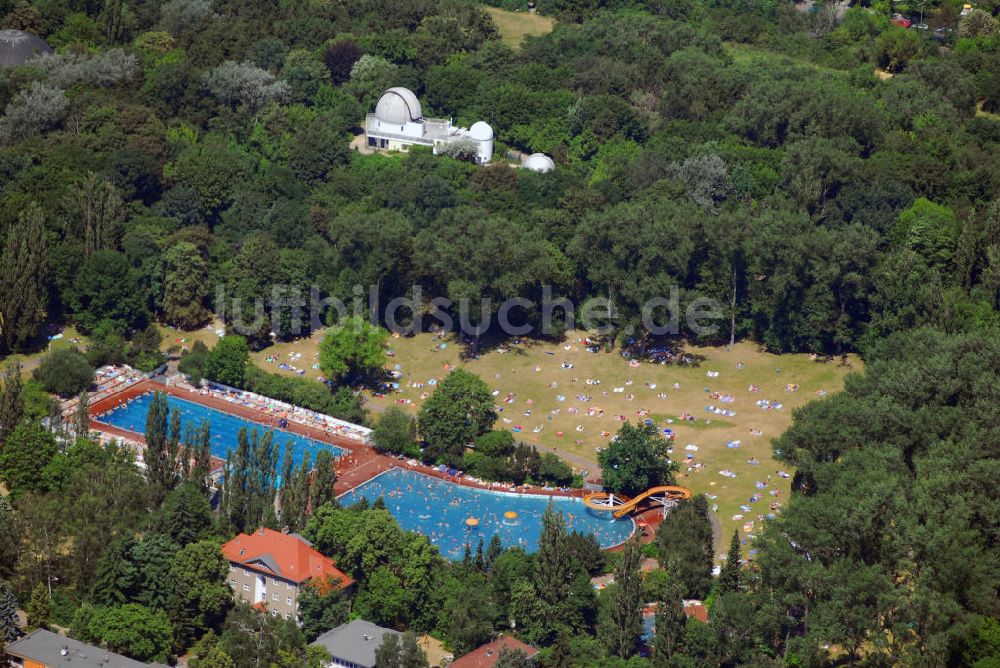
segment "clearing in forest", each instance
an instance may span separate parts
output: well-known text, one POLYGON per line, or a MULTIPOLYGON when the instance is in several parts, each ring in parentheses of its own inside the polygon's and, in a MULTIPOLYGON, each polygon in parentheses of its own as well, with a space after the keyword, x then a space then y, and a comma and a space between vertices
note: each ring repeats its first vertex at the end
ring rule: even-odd
MULTIPOLYGON (((494 428, 515 430, 516 438, 556 452, 575 468, 596 467, 598 449, 606 446, 623 421, 653 420, 658 428, 675 431, 673 459, 703 465, 699 468, 683 463, 678 483, 713 496, 726 541, 736 527, 746 536, 760 527, 756 517, 771 512, 771 505, 786 503, 790 480, 777 474, 784 469, 771 457, 771 441, 791 424, 793 410, 812 400, 818 400, 842 389, 846 374, 861 370, 861 361, 853 355, 846 362, 813 360, 807 355, 775 355, 760 351, 754 343, 738 343, 733 349, 689 347, 684 351, 698 359, 697 367, 643 362, 634 367, 616 351, 589 353, 580 332, 570 332, 563 343, 524 341, 483 352, 479 359, 461 360, 462 348, 451 335, 440 339, 431 334, 390 338, 389 368, 398 372, 399 392, 369 399, 367 406, 375 415, 394 404, 414 414, 439 381, 453 368, 461 367, 480 376, 495 393, 496 403, 504 408, 494 428), (757 404, 764 401, 782 406, 768 409, 757 404), (694 416, 696 421, 679 420, 684 412, 694 416), (742 532, 748 521, 755 521, 752 531, 742 532)), ((256 364, 276 373, 283 362, 304 370, 304 377, 317 378, 321 373, 313 368, 321 332, 308 339, 275 345, 252 355, 256 364)))
POLYGON ((533 13, 508 11, 493 7, 484 7, 485 11, 491 16, 501 35, 503 43, 515 50, 520 48, 526 35, 541 36, 551 32, 555 24, 555 19, 533 13))

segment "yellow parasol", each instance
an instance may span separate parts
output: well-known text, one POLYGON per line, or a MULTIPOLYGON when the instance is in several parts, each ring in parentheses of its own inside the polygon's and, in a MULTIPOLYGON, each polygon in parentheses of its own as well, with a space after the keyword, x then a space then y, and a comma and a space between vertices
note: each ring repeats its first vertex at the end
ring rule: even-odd
POLYGON ((504 513, 504 518, 512 520, 517 518, 517 513, 514 511, 508 511, 504 513))
POLYGON ((471 528, 472 527, 476 527, 479 523, 479 519, 478 519, 474 517, 469 517, 466 521, 466 525, 471 528))

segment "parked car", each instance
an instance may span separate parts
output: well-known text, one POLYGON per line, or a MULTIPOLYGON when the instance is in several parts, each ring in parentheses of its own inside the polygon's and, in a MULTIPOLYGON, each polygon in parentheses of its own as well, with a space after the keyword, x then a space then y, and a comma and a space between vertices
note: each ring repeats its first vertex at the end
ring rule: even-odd
POLYGON ((893 14, 892 21, 893 24, 904 28, 908 28, 912 25, 912 21, 901 14, 897 13, 893 14))

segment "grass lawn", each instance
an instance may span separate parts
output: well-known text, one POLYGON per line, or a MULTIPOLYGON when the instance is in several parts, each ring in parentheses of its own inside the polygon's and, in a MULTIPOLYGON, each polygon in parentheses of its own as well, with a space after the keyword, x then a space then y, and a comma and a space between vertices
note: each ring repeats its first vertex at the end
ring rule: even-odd
POLYGON ((491 16, 501 35, 503 43, 515 50, 519 49, 526 35, 539 36, 552 32, 556 19, 527 12, 512 12, 493 7, 482 7, 491 16))
MULTIPOLYGON (((706 467, 698 472, 682 469, 678 481, 698 492, 714 495, 726 542, 734 529, 768 511, 771 503, 786 500, 790 482, 774 474, 780 468, 771 455, 771 440, 790 426, 793 409, 819 397, 819 390, 831 394, 841 389, 847 373, 861 370, 861 362, 852 356, 847 367, 835 362, 811 361, 807 355, 773 355, 759 351, 754 344, 740 343, 732 351, 724 348, 690 348, 686 352, 705 357, 698 367, 646 364, 633 367, 617 353, 589 353, 579 341, 583 333, 573 333, 564 344, 529 342, 483 353, 478 360, 460 361, 461 348, 451 336, 439 341, 431 334, 390 338, 390 366, 400 365, 400 392, 384 397, 371 397, 367 406, 376 413, 395 403, 413 414, 433 389, 430 380, 440 381, 452 368, 461 367, 478 374, 497 393, 497 403, 503 407, 496 429, 522 428, 517 438, 596 462, 597 448, 604 447, 622 423, 621 417, 633 422, 650 418, 660 427, 676 431, 674 458, 681 461, 689 452, 706 467), (770 483, 748 514, 739 509, 756 492, 755 481, 766 482, 770 474, 770 483), (760 398, 782 403, 781 410, 763 410, 755 404, 760 398), (705 410, 709 404, 735 411, 735 416, 718 416, 705 410), (732 404, 710 399, 708 390, 734 397, 732 404), (698 417, 696 422, 682 422, 676 419, 683 411, 698 417), (726 448, 727 442, 741 440, 739 449, 726 448), (721 470, 733 471, 735 478, 721 477, 721 470), (786 384, 798 384, 797 391, 786 391, 786 384), (759 393, 747 391, 751 384, 761 387, 759 393), (604 411, 588 417, 588 408, 604 411), (697 451, 684 450, 689 443, 698 447, 697 451), (719 371, 718 377, 706 376, 709 371, 719 371), (772 489, 780 491, 777 497, 769 496, 772 489), (565 361, 574 368, 562 368, 565 361), (601 383, 587 385, 587 379, 601 383)), ((276 345, 253 355, 255 363, 275 373, 293 373, 276 369, 284 361, 304 370, 304 377, 317 378, 321 372, 312 368, 322 333, 316 333, 309 339, 276 345)))
POLYGON ((1000 121, 1000 114, 995 113, 984 110, 984 106, 985 100, 979 100, 976 104, 976 116, 990 119, 996 121, 1000 121))
POLYGON ((156 324, 163 338, 160 347, 162 351, 166 352, 172 349, 180 351, 190 350, 196 341, 200 341, 210 348, 214 347, 220 337, 216 332, 225 330, 224 323, 218 320, 214 320, 209 324, 199 329, 187 331, 178 329, 160 323, 156 324))
POLYGON ((22 367, 22 375, 29 378, 31 373, 37 366, 40 359, 46 354, 51 351, 67 348, 77 348, 84 351, 89 344, 89 338, 81 334, 72 326, 67 326, 61 331, 62 337, 55 340, 50 340, 45 350, 28 354, 14 354, 6 356, 0 356, 0 366, 4 366, 9 363, 20 363, 22 367), (79 341, 74 343, 74 339, 79 341))

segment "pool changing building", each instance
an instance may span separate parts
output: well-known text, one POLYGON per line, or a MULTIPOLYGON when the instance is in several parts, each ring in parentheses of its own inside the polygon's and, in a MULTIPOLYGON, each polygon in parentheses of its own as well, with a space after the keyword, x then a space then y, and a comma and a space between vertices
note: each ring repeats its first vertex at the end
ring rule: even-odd
POLYGON ((413 145, 432 147, 434 154, 444 153, 450 146, 465 144, 475 147, 475 163, 486 164, 492 160, 494 134, 491 126, 483 121, 476 122, 469 129, 452 126, 452 119, 432 119, 423 117, 420 103, 415 94, 407 88, 395 87, 385 91, 379 99, 374 113, 367 113, 365 127, 367 146, 372 149, 406 152, 413 145))

